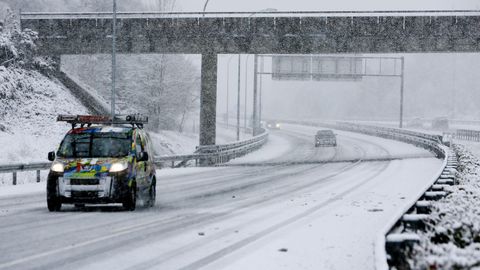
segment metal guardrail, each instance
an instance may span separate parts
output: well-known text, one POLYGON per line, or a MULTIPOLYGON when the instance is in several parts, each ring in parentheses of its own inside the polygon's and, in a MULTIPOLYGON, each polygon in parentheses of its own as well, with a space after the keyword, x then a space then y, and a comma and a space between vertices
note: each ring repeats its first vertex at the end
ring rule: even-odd
POLYGON ((17 185, 17 172, 22 171, 36 171, 36 181, 40 183, 40 171, 43 170, 49 169, 51 165, 51 162, 37 162, 35 163, 17 164, 1 165, 0 168, 0 173, 12 173, 12 181, 13 185, 17 185))
POLYGON ((426 225, 429 219, 429 214, 432 208, 432 202, 441 199, 449 194, 448 186, 457 185, 456 172, 457 172, 458 160, 455 152, 447 147, 443 146, 444 156, 444 161, 442 166, 429 183, 424 189, 416 193, 416 199, 400 211, 396 215, 383 230, 376 241, 375 245, 376 253, 376 269, 408 269, 408 258, 411 256, 414 245, 420 242, 420 238, 418 232, 425 231, 426 225))
POLYGON ((384 138, 391 139, 404 142, 415 145, 415 146, 422 147, 435 153, 438 158, 445 158, 445 153, 442 147, 442 136, 428 134, 401 129, 395 128, 378 127, 366 125, 362 125, 351 123, 340 123, 335 125, 337 129, 341 129, 353 131, 384 138))
POLYGON ((443 135, 446 138, 450 140, 452 139, 456 139, 469 141, 480 142, 480 131, 478 130, 477 130, 458 129, 454 132, 444 132, 443 135))
POLYGON ((196 166, 204 161, 204 164, 210 165, 227 162, 232 159, 242 156, 259 148, 268 140, 268 130, 262 129, 260 134, 251 138, 236 142, 216 145, 198 146, 194 154, 170 156, 156 157, 156 164, 161 166, 165 163, 170 162, 172 167, 176 167, 184 165, 189 161, 195 161, 196 166), (175 165, 175 162, 180 162, 179 164, 175 165))
POLYGON ((442 137, 440 135, 436 135, 419 132, 408 130, 396 128, 385 127, 370 125, 358 124, 346 122, 338 122, 336 126, 342 126, 353 127, 355 126, 361 129, 374 129, 378 131, 395 133, 399 134, 412 136, 429 140, 440 142, 442 141, 442 137))
MULTIPOLYGON (((228 162, 230 160, 244 155, 260 148, 268 139, 268 131, 263 129, 260 135, 244 140, 226 144, 202 146, 198 147, 194 154, 163 156, 155 156, 154 161, 157 166, 162 167, 169 163, 172 168, 182 166, 186 166, 188 161, 195 161, 195 166, 202 165, 211 165, 228 162), (180 162, 176 164, 175 162, 180 162)), ((12 173, 12 181, 13 185, 17 185, 17 172, 28 171, 36 171, 36 181, 40 183, 40 171, 49 169, 51 165, 51 162, 36 162, 34 163, 16 164, 0 165, 0 173, 12 173)))

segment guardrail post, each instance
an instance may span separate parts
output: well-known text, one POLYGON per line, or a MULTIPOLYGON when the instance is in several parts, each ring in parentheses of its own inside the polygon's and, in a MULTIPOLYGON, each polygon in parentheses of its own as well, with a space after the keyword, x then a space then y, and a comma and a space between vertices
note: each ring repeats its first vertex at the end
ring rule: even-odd
POLYGON ((12 180, 14 186, 15 185, 17 184, 17 172, 13 172, 13 182, 12 180))
POLYGON ((40 182, 40 170, 37 170, 36 173, 36 179, 37 183, 40 182))

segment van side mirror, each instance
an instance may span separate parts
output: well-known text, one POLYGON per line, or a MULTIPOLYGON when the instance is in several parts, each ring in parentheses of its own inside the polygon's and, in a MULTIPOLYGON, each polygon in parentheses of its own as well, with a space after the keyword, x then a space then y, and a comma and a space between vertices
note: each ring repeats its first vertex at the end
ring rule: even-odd
POLYGON ((140 152, 139 156, 137 160, 138 162, 147 161, 148 161, 149 157, 147 152, 140 152))
POLYGON ((48 155, 48 160, 50 161, 54 161, 55 159, 55 152, 53 151, 51 152, 49 152, 48 155))

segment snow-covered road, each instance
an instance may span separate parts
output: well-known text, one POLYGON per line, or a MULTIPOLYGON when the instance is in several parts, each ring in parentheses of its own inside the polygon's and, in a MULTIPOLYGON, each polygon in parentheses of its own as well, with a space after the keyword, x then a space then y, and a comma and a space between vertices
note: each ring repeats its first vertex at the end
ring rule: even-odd
POLYGON ((14 192, 23 186, 10 187, 10 192, 0 192, 0 269, 269 269, 374 269, 373 244, 377 234, 396 212, 410 202, 413 191, 426 187, 442 163, 426 151, 406 144, 368 136, 338 131, 338 148, 314 148, 313 143, 314 128, 291 125, 284 125, 280 131, 271 131, 269 143, 257 152, 233 161, 229 165, 216 168, 193 168, 157 171, 157 205, 152 209, 140 209, 134 212, 125 212, 113 206, 91 207, 81 211, 68 206, 58 213, 51 213, 46 209, 44 183, 27 185, 29 192, 14 192))

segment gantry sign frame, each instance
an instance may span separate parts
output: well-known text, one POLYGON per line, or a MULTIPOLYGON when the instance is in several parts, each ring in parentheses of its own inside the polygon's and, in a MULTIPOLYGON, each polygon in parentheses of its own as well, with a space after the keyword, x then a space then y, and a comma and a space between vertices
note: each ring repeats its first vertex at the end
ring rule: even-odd
POLYGON ((255 55, 254 68, 253 121, 254 123, 253 134, 257 135, 260 125, 259 109, 257 99, 259 99, 258 94, 257 76, 267 75, 276 76, 284 76, 285 78, 280 80, 288 80, 289 77, 293 80, 309 81, 317 77, 320 81, 322 77, 326 80, 341 81, 352 81, 352 79, 367 77, 395 77, 400 78, 399 113, 399 127, 403 128, 404 100, 404 73, 405 61, 404 56, 398 57, 374 56, 366 56, 344 55, 340 56, 332 55, 310 55, 266 54, 264 55, 255 55), (360 73, 355 70, 350 69, 349 72, 340 72, 335 68, 336 72, 331 73, 319 72, 313 72, 313 67, 314 59, 333 59, 336 66, 340 60, 360 60, 362 64, 362 68, 360 73), (299 57, 309 59, 310 65, 308 72, 294 72, 296 73, 284 72, 280 73, 273 70, 273 60, 277 57, 290 57, 294 58, 299 57), (268 72, 263 70, 258 71, 258 58, 272 58, 272 71, 268 72), (378 69, 373 69, 371 63, 369 66, 369 61, 378 64, 378 69), (392 64, 391 68, 385 70, 385 64, 392 64))
MULTIPOLYGON (((216 130, 215 122, 216 118, 217 54, 334 54, 357 53, 404 53, 427 52, 480 52, 480 10, 458 10, 456 11, 354 11, 332 12, 231 12, 217 13, 213 12, 199 13, 190 12, 176 13, 132 13, 118 12, 117 17, 117 53, 159 53, 202 54, 200 136, 200 145, 215 144, 216 130)), ((38 53, 57 57, 66 54, 85 54, 110 53, 112 41, 112 13, 30 13, 21 13, 21 28, 28 28, 38 32, 39 39, 37 43, 38 53)))

